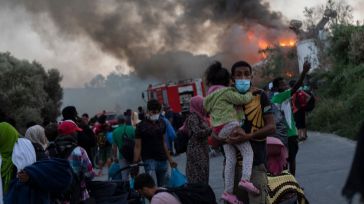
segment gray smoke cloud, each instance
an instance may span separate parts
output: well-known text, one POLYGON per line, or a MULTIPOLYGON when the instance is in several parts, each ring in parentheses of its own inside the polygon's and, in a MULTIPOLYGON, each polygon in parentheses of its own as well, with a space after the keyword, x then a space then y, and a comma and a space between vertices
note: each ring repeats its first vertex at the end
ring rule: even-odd
POLYGON ((15 0, 9 1, 3 0, 0 4, 7 4, 11 7, 23 7, 32 15, 34 28, 47 40, 51 41, 52 37, 42 22, 46 19, 52 21, 58 35, 65 39, 76 41, 80 39, 87 38, 93 42, 104 52, 128 64, 141 78, 151 77, 177 79, 195 77, 199 77, 208 64, 217 59, 230 64, 234 60, 243 58, 254 61, 258 61, 251 53, 256 56, 259 48, 255 45, 251 45, 247 40, 242 40, 242 45, 236 45, 236 41, 229 40, 232 35, 237 38, 246 36, 246 30, 255 29, 257 24, 269 31, 279 32, 284 26, 283 19, 280 13, 270 11, 269 4, 261 0, 152 0, 125 0, 121 1, 113 0, 91 0, 87 1, 81 0, 64 1, 44 0, 15 0), (202 52, 201 48, 210 52, 202 52))

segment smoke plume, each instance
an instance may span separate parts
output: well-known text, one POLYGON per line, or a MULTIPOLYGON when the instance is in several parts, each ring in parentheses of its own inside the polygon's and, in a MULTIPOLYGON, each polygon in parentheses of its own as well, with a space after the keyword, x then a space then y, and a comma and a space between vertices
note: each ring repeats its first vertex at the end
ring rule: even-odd
POLYGON ((145 78, 150 76, 162 79, 179 79, 191 77, 199 77, 208 64, 217 59, 230 64, 234 60, 245 59, 255 62, 259 60, 258 50, 260 48, 247 37, 247 31, 259 29, 269 34, 265 39, 276 39, 275 33, 279 33, 285 25, 281 13, 270 11, 269 4, 261 0, 152 0, 125 0, 121 1, 113 0, 91 0, 87 1, 81 0, 64 1, 44 0, 13 0, 6 3, 11 7, 23 7, 31 14, 34 28, 46 39, 51 39, 43 23, 45 18, 52 21, 55 27, 56 33, 64 39, 76 41, 87 38, 97 45, 102 51, 125 63, 136 72, 138 76, 145 78))

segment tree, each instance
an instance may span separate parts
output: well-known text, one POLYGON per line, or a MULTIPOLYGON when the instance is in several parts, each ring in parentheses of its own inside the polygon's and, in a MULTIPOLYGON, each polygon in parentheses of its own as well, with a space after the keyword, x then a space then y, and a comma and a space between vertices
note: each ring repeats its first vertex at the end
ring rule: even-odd
POLYGON ((336 11, 336 17, 330 18, 330 20, 327 26, 330 30, 333 26, 338 25, 346 25, 350 24, 353 20, 353 16, 352 14, 353 8, 345 1, 347 0, 327 0, 326 4, 314 7, 305 7, 303 12, 305 17, 304 24, 307 31, 314 28, 319 22, 321 20, 327 9, 336 11))
POLYGON ((45 119, 51 120, 51 121, 56 119, 60 114, 60 109, 62 104, 61 101, 63 97, 63 90, 61 86, 60 85, 61 80, 62 82, 62 77, 57 69, 49 69, 47 73, 48 76, 45 79, 44 89, 47 94, 47 96, 45 105, 42 110, 42 117, 45 119))
POLYGON ((40 123, 45 118, 52 120, 56 120, 60 113, 59 109, 61 104, 62 94, 62 89, 60 85, 61 77, 58 71, 53 69, 46 72, 43 66, 36 62, 31 62, 24 60, 20 60, 14 57, 9 53, 0 53, 0 105, 3 110, 10 117, 15 119, 18 125, 21 130, 25 128, 25 124, 31 121, 40 123))
POLYGON ((267 56, 263 63, 261 67, 262 68, 262 72, 260 77, 269 79, 270 80, 274 79, 274 78, 282 76, 286 77, 291 78, 295 77, 298 73, 298 66, 296 48, 294 47, 282 47, 278 45, 274 45, 271 47, 269 47, 263 50, 260 50, 260 53, 262 53, 266 56, 267 56))

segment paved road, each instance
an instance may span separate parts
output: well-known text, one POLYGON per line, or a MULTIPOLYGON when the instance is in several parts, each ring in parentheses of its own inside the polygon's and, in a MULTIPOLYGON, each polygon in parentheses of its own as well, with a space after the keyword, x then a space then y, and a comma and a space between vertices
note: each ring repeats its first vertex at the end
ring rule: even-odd
MULTIPOLYGON (((311 132, 309 134, 309 139, 305 142, 300 144, 300 149, 297 158, 297 173, 296 177, 301 186, 305 189, 305 193, 311 204, 343 204, 347 203, 341 195, 341 190, 347 177, 355 150, 355 142, 334 135, 311 132)), ((223 163, 223 156, 210 158, 210 184, 214 190, 218 200, 223 191, 223 181, 222 177, 223 163)), ((185 154, 175 157, 175 159, 178 163, 178 167, 183 173, 185 170, 185 165, 186 159, 185 154)), ((106 179, 106 175, 104 175, 103 179, 97 178, 101 180, 106 179)))
MULTIPOLYGON (((341 195, 341 190, 345 182, 351 164, 355 149, 355 142, 334 135, 311 132, 309 134, 309 139, 305 142, 300 144, 300 149, 297 158, 297 174, 296 178, 305 190, 305 193, 311 204, 342 204, 347 203, 341 195)), ((211 158, 210 163, 210 183, 218 198, 222 194, 223 188, 222 170, 223 168, 223 159, 220 155, 220 157, 211 158)), ((179 169, 184 171, 185 167, 185 155, 175 157, 179 164, 179 169)))

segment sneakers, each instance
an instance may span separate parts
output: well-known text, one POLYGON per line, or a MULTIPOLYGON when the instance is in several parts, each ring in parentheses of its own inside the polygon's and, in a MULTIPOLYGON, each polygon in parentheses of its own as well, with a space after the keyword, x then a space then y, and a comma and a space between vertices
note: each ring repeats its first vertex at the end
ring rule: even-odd
POLYGON ((258 195, 259 193, 260 195, 260 190, 255 187, 250 181, 244 180, 243 179, 239 182, 239 186, 243 188, 247 191, 258 195))
POLYGON ((243 202, 238 200, 236 196, 227 192, 224 192, 222 196, 221 195, 221 200, 225 201, 231 204, 243 204, 243 202))

